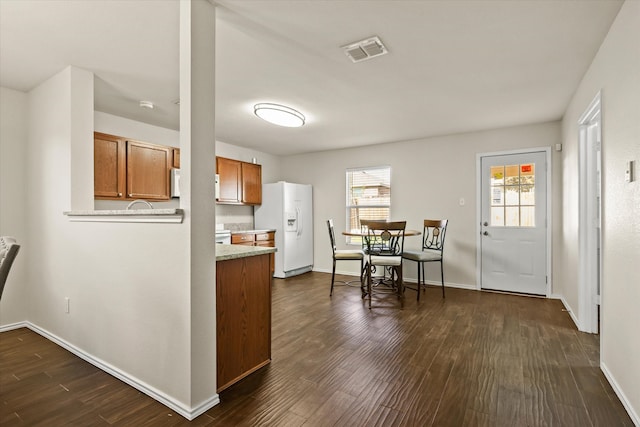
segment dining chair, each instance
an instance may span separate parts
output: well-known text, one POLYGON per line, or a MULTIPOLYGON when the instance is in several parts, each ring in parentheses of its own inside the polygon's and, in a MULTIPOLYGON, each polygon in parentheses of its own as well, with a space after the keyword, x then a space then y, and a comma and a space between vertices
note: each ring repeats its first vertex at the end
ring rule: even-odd
POLYGON ((445 295, 443 264, 443 252, 448 220, 429 220, 425 219, 422 244, 422 249, 418 251, 413 250, 405 251, 401 254, 403 259, 417 262, 418 271, 416 292, 417 290, 417 300, 420 301, 420 291, 426 289, 426 282, 424 268, 425 263, 430 262, 439 262, 441 270, 442 296, 444 299, 445 295))
POLYGON ((365 267, 366 285, 366 296, 368 296, 369 309, 372 308, 372 293, 395 293, 401 301, 401 307, 404 303, 404 289, 402 267, 402 255, 404 244, 404 237, 406 226, 406 221, 369 221, 367 225, 367 232, 364 238, 366 245, 366 263, 365 267), (373 275, 379 267, 384 274, 374 283, 373 275), (390 279, 386 279, 386 270, 390 270, 390 279))
POLYGON ((16 238, 5 236, 1 236, 0 239, 0 300, 2 295, 9 272, 19 250, 21 246, 16 243, 16 238))
MULTIPOLYGON (((364 261, 364 252, 361 250, 338 250, 336 247, 335 233, 332 219, 328 219, 327 223, 332 251, 332 261, 333 259, 332 276, 330 294, 332 296, 335 281, 336 261, 360 261, 360 284, 361 290, 363 290, 362 279, 363 281, 364 261)), ((343 283, 348 286, 355 281, 341 281, 339 280, 336 282, 343 283)))

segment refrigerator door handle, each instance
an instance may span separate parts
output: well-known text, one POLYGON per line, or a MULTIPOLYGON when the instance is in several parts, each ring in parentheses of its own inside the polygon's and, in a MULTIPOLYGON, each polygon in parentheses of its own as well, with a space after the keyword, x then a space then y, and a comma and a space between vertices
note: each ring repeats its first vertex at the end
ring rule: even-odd
POLYGON ((299 238, 302 234, 303 229, 302 218, 302 213, 300 209, 301 208, 296 208, 297 224, 297 235, 299 238))

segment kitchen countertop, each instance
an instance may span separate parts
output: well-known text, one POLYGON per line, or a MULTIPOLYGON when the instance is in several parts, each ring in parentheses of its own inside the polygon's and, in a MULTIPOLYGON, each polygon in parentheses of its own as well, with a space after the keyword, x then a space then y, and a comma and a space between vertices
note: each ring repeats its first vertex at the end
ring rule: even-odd
POLYGON ((216 244, 216 262, 221 261, 242 258, 251 256, 262 255, 276 252, 276 248, 272 247, 256 246, 233 245, 229 244, 216 244))
POLYGON ((183 209, 176 208, 172 209, 141 209, 119 210, 89 210, 67 211, 63 212, 64 215, 68 216, 70 221, 91 222, 148 222, 171 223, 181 223, 184 217, 184 213, 183 209))

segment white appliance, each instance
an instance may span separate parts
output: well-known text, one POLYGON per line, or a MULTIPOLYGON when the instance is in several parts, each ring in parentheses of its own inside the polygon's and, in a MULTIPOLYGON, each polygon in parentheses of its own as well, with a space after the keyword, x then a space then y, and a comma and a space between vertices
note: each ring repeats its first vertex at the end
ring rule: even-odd
POLYGON ((216 230, 215 239, 216 244, 231 244, 231 231, 229 230, 216 230))
POLYGON ((275 242, 276 248, 274 277, 285 278, 311 271, 313 264, 313 222, 312 199, 312 185, 298 184, 281 181, 276 183, 264 184, 262 188, 262 205, 254 207, 254 221, 256 229, 276 229, 275 242))
POLYGON ((174 198, 179 198, 180 196, 180 169, 172 168, 170 178, 171 176, 171 197, 174 198))

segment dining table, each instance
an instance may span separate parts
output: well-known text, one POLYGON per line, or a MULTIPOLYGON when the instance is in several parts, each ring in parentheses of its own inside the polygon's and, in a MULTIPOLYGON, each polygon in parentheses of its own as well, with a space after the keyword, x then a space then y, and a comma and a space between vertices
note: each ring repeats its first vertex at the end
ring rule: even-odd
MULTIPOLYGON (((342 234, 346 236, 357 237, 364 237, 368 236, 368 231, 366 230, 360 230, 358 231, 343 231, 342 234)), ((409 229, 405 230, 405 237, 416 236, 420 235, 423 233, 421 231, 417 230, 416 230, 409 229)))
MULTIPOLYGON (((357 230, 355 231, 351 230, 342 232, 343 236, 358 237, 363 237, 363 238, 368 236, 368 230, 357 230)), ((374 286, 381 284, 389 284, 387 278, 386 269, 383 269, 383 273, 382 277, 378 277, 375 281, 374 286)), ((405 237, 418 236, 422 234, 420 230, 407 229, 403 232, 405 237)), ((365 294, 363 290, 363 299, 365 294)))

